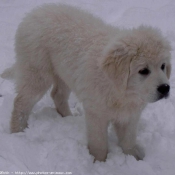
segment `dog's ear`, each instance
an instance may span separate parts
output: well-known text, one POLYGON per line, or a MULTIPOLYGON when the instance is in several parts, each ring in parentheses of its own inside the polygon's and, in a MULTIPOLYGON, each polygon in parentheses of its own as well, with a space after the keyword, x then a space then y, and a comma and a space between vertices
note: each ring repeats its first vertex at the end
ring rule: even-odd
POLYGON ((166 72, 168 79, 170 78, 171 70, 171 64, 170 63, 167 65, 166 72))
POLYGON ((128 79, 130 70, 130 65, 132 56, 130 55, 133 55, 129 53, 129 49, 124 43, 120 42, 119 42, 114 44, 112 44, 106 47, 106 49, 104 52, 102 60, 100 60, 100 66, 105 73, 109 78, 111 80, 112 80, 116 87, 116 91, 117 91, 120 93, 124 92, 126 90, 127 86, 128 79))

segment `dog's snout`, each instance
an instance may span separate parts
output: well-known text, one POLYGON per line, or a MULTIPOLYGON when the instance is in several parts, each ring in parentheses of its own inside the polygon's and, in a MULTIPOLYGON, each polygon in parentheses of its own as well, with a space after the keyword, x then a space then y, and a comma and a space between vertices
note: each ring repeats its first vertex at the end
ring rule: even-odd
POLYGON ((157 89, 160 94, 164 97, 166 97, 168 95, 170 88, 171 87, 167 84, 163 84, 159 86, 158 87, 157 89))

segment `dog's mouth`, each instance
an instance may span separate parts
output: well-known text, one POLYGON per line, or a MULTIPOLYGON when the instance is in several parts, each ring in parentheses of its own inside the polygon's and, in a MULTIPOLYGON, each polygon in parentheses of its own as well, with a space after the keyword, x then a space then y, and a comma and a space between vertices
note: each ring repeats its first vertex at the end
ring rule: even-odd
POLYGON ((158 100, 156 101, 163 99, 163 98, 167 99, 169 97, 169 93, 165 94, 166 95, 159 94, 158 100))
POLYGON ((168 93, 164 95, 160 94, 158 94, 156 98, 152 101, 149 103, 153 103, 156 102, 160 100, 169 98, 170 93, 168 93))

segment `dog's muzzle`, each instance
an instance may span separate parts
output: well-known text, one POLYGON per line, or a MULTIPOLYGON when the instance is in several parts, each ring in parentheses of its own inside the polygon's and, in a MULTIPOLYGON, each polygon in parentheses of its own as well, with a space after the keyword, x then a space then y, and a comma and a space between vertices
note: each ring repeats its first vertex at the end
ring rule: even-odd
POLYGON ((162 85, 158 86, 157 90, 159 94, 159 99, 166 98, 168 98, 170 89, 170 86, 167 84, 160 84, 162 85))

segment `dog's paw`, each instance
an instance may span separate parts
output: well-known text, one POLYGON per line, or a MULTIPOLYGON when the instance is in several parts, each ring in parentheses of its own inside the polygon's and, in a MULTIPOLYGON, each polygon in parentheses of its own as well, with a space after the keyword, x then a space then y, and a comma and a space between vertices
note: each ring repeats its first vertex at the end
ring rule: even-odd
POLYGON ((136 159, 137 160, 143 160, 143 159, 145 156, 144 149, 138 145, 136 145, 132 148, 128 149, 123 149, 123 152, 126 154, 134 156, 136 159))

